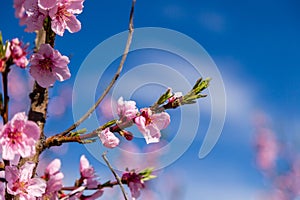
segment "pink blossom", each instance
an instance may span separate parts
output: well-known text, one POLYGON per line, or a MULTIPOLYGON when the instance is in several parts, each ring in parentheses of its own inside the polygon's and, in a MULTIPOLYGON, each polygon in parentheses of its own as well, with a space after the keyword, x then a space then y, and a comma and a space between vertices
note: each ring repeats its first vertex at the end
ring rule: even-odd
POLYGON ((109 128, 107 128, 105 129, 98 134, 99 137, 102 142, 103 145, 108 148, 114 148, 119 145, 119 141, 120 142, 118 138, 114 135, 115 134, 111 132, 109 128))
POLYGON ((125 118, 125 120, 131 120, 137 116, 138 110, 136 106, 136 102, 134 101, 125 101, 124 102, 123 97, 120 97, 117 102, 117 111, 118 115, 122 121, 123 118, 125 118))
POLYGON ((27 117, 24 112, 15 114, 11 121, 4 125, 4 126, 0 132, 0 143, 2 151, 2 158, 6 160, 13 160, 17 154, 23 157, 27 157, 35 155, 35 145, 40 135, 40 130, 36 123, 32 121, 27 120, 27 117))
POLYGON ((5 177, 7 181, 7 192, 10 194, 15 195, 19 195, 21 200, 22 199, 27 200, 35 199, 35 197, 41 197, 43 193, 44 193, 46 188, 46 181, 40 178, 31 178, 35 164, 32 162, 27 162, 19 169, 15 166, 6 166, 5 169, 5 177))
POLYGON ((55 159, 49 164, 45 170, 45 173, 43 177, 42 178, 46 180, 47 185, 45 194, 43 196, 44 200, 45 198, 53 200, 57 199, 58 193, 58 191, 62 188, 63 184, 62 181, 64 176, 62 172, 60 172, 61 165, 61 161, 59 159, 55 159))
POLYGON ((130 189, 131 193, 133 199, 135 199, 139 197, 141 193, 140 190, 144 188, 145 187, 144 183, 142 179, 142 176, 138 174, 133 171, 129 171, 131 172, 125 172, 122 176, 122 182, 125 182, 127 184, 130 189))
POLYGON ((25 24, 27 26, 25 30, 25 31, 30 32, 38 31, 39 30, 43 28, 44 21, 47 16, 47 12, 43 9, 40 8, 38 4, 38 0, 25 0, 22 5, 22 2, 16 2, 15 0, 15 7, 19 9, 21 4, 23 7, 25 9, 25 13, 23 15, 20 19, 21 19, 20 23, 21 25, 25 24))
POLYGON ((69 58, 66 56, 62 56, 59 51, 55 50, 48 44, 42 44, 38 52, 32 55, 30 61, 31 61, 30 72, 30 73, 40 86, 46 88, 54 84, 55 80, 63 81, 70 78, 71 75, 69 69, 67 65, 69 62, 69 58))
POLYGON ((170 118, 169 114, 165 112, 157 113, 152 113, 151 109, 149 108, 144 108, 140 110, 141 112, 140 116, 136 117, 135 120, 136 125, 143 135, 145 139, 147 144, 159 142, 161 135, 160 131, 168 126, 170 122, 170 118))
POLYGON ((27 53, 26 50, 28 46, 23 46, 22 42, 20 42, 18 38, 14 38, 16 39, 12 39, 10 45, 11 56, 13 60, 14 64, 22 68, 24 68, 28 65, 28 61, 26 57, 27 53))
POLYGON ((81 29, 81 25, 80 21, 76 18, 75 14, 79 14, 82 12, 83 6, 83 1, 85 0, 49 0, 51 1, 45 0, 39 0, 39 5, 42 9, 48 10, 51 21, 52 19, 51 26, 52 30, 57 34, 61 36, 63 36, 65 29, 72 33, 77 32, 81 29))
POLYGON ((278 145, 274 134, 271 130, 264 128, 260 128, 256 139, 257 155, 256 161, 258 166, 259 167, 263 170, 272 170, 275 166, 276 161, 278 154, 278 145))
POLYGON ((87 188, 97 188, 98 184, 97 177, 95 174, 94 168, 89 164, 89 162, 83 154, 80 159, 80 170, 81 178, 86 185, 87 188))

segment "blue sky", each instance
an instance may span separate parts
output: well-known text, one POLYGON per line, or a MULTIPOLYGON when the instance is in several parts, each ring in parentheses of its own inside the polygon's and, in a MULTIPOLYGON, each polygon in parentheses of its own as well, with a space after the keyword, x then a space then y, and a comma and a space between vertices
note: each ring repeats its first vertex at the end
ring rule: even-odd
MULTIPOLYGON (((199 145, 203 139, 205 131, 201 129, 186 153, 174 163, 166 168, 162 177, 173 174, 179 174, 179 180, 185 183, 183 199, 228 199, 233 200, 243 199, 247 200, 257 199, 260 191, 264 189, 262 177, 255 167, 254 162, 253 135, 254 131, 253 118, 257 112, 264 112, 272 118, 274 128, 288 133, 292 139, 297 133, 296 129, 300 119, 299 113, 300 85, 298 81, 300 62, 300 52, 299 48, 300 40, 300 3, 295 0, 280 0, 276 1, 266 0, 241 1, 233 0, 225 1, 215 0, 209 1, 195 0, 185 1, 163 0, 142 1, 137 0, 134 24, 136 28, 145 27, 159 27, 171 29, 185 34, 201 44, 216 64, 224 81, 227 99, 227 115, 223 131, 219 141, 209 156, 202 160, 198 158, 199 145)), ((72 73, 72 78, 66 82, 57 84, 57 88, 52 90, 52 95, 57 96, 73 85, 77 71, 83 61, 92 49, 101 42, 116 34, 127 30, 128 22, 128 16, 131 2, 127 1, 86 1, 84 11, 78 18, 82 24, 82 30, 75 34, 65 33, 65 37, 57 37, 55 46, 65 55, 71 56, 70 69, 72 73)), ((0 29, 5 39, 19 37, 28 42, 33 42, 34 34, 23 33, 24 27, 18 27, 18 20, 14 18, 11 0, 2 2, 0 29)), ((84 152, 97 168, 103 179, 111 177, 108 170, 98 163, 85 149, 72 144, 65 147, 69 156, 63 159, 66 172, 72 165, 78 165, 73 161, 75 157, 79 160, 80 155, 84 152), (73 148, 79 149, 74 156, 73 148)), ((68 106, 67 113, 64 117, 55 118, 50 116, 49 123, 46 129, 50 133, 62 130, 72 123, 72 110, 68 106)), ((169 199, 168 195, 164 193, 163 188, 156 187, 156 195, 163 199, 169 199)), ((207 124, 210 109, 203 108, 203 124, 207 124)), ((76 168, 67 172, 76 176, 76 168)), ((204 104, 199 103, 200 107, 208 104, 203 100, 204 104)), ((164 183, 160 178, 158 183, 164 183)), ((148 103, 141 101, 141 105, 148 103)), ((52 153, 45 153, 51 157, 52 153)), ((140 147, 146 144, 139 143, 140 147)))

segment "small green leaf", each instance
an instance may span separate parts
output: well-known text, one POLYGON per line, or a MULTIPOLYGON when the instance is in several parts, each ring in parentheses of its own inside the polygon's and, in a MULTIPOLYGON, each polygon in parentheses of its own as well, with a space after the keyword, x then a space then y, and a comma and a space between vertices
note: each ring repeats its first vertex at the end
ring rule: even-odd
POLYGON ((147 168, 145 169, 140 172, 139 173, 140 176, 141 174, 142 178, 141 180, 146 181, 156 178, 156 176, 154 175, 152 175, 152 173, 154 169, 155 168, 147 168))
POLYGON ((74 137, 72 136, 78 136, 82 134, 86 133, 87 129, 85 128, 72 132, 70 132, 70 136, 74 137))
POLYGON ((144 178, 141 179, 144 181, 148 181, 157 177, 158 176, 152 175, 150 175, 144 178))

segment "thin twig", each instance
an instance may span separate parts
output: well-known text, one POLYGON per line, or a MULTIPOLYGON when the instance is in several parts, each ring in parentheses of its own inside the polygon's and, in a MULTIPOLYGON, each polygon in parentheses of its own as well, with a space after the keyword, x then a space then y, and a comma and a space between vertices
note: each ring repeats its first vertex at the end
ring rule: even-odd
MULTIPOLYGON (((114 186, 119 185, 117 181, 112 181, 114 182, 108 181, 106 183, 102 184, 98 184, 97 187, 92 188, 90 187, 85 189, 86 191, 91 190, 97 190, 107 188, 113 188, 114 186)), ((64 191, 72 191, 78 188, 79 187, 73 186, 65 186, 67 187, 62 187, 61 190, 64 191)))
POLYGON ((76 122, 74 124, 64 131, 58 134, 58 136, 64 136, 68 134, 68 133, 76 128, 91 115, 91 113, 95 111, 95 110, 105 97, 113 86, 118 78, 123 68, 123 66, 127 57, 131 43, 133 34, 133 20, 134 8, 136 0, 132 0, 132 4, 130 13, 129 24, 129 31, 126 45, 123 53, 122 58, 118 67, 117 71, 111 81, 107 88, 104 91, 93 106, 76 122))
POLYGON ((106 156, 106 152, 105 151, 102 155, 103 158, 106 163, 111 171, 115 177, 117 181, 120 186, 122 192, 125 200, 129 200, 128 199, 126 195, 125 190, 123 186, 122 182, 120 178, 117 174, 113 169, 108 160, 106 156))

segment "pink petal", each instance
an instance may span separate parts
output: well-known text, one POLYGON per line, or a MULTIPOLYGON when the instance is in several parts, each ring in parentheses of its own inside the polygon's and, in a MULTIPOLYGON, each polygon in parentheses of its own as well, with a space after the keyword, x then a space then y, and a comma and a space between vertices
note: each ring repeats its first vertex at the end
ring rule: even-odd
POLYGON ((47 10, 53 8, 57 3, 57 1, 55 0, 38 0, 38 3, 39 7, 45 10, 47 10))
POLYGON ((79 20, 78 21, 74 15, 71 15, 66 22, 67 25, 66 28, 70 33, 78 32, 81 28, 81 24, 79 20))
POLYGON ((169 124, 170 122, 170 118, 169 114, 165 112, 160 112, 162 113, 153 114, 151 118, 152 122, 153 123, 157 126, 159 130, 165 129, 169 124))
POLYGON ((53 71, 55 74, 57 80, 62 81, 69 79, 71 76, 71 74, 68 67, 67 66, 64 68, 57 68, 53 69, 53 71))
POLYGON ((141 116, 137 117, 134 119, 135 123, 140 131, 145 131, 145 125, 146 121, 145 117, 141 116))
POLYGON ((40 54, 45 56, 43 57, 51 58, 54 53, 54 49, 48 44, 41 44, 41 45, 38 52, 40 54))
POLYGON ((19 177, 19 169, 18 171, 17 167, 13 166, 6 166, 5 169, 5 178, 9 183, 13 183, 17 181, 19 177))
POLYGON ((49 180, 47 182, 47 191, 48 193, 55 192, 59 191, 62 187, 63 186, 62 184, 62 180, 64 177, 63 173, 60 172, 56 174, 51 176, 49 180))
POLYGON ((22 112, 15 114, 11 121, 12 127, 13 127, 19 130, 22 127, 24 127, 27 120, 27 115, 26 117, 25 112, 22 112))
POLYGON ((79 14, 81 13, 83 8, 83 4, 84 0, 72 0, 68 1, 70 2, 68 6, 67 7, 68 12, 72 13, 73 14, 79 14))
POLYGON ((9 146, 2 146, 2 159, 9 160, 13 160, 15 157, 15 151, 9 146))
POLYGON ((40 178, 34 178, 30 180, 27 189, 28 194, 29 194, 34 197, 40 197, 45 193, 46 187, 46 181, 40 178))
POLYGON ((80 172, 82 173, 85 169, 89 168, 89 162, 86 158, 85 155, 82 155, 80 159, 80 172))
POLYGON ((70 62, 69 58, 67 56, 63 56, 59 53, 60 52, 56 50, 54 56, 53 55, 54 65, 58 68, 65 68, 70 62))
POLYGON ((19 180, 23 182, 27 182, 30 178, 31 180, 32 173, 35 166, 36 165, 32 162, 26 162, 20 169, 20 176, 19 180))
POLYGON ((47 167, 45 171, 47 174, 52 175, 58 172, 59 172, 61 165, 61 161, 58 159, 54 159, 47 167))
POLYGON ((51 28, 57 35, 62 36, 63 36, 65 29, 67 25, 64 21, 62 22, 61 23, 58 19, 54 18, 53 20, 52 18, 51 27, 51 28))
POLYGON ((51 71, 41 70, 40 66, 34 66, 36 65, 30 67, 30 71, 29 71, 32 77, 37 81, 39 85, 45 88, 49 88, 48 87, 53 85, 56 79, 56 77, 52 75, 51 71))
POLYGON ((155 125, 151 124, 148 127, 147 125, 147 129, 144 133, 142 132, 143 134, 147 144, 151 143, 155 143, 159 142, 161 135, 160 131, 155 125))
POLYGON ((35 122, 31 121, 27 121, 27 122, 23 130, 24 133, 29 137, 30 137, 35 140, 38 140, 40 136, 40 130, 38 126, 35 122))

